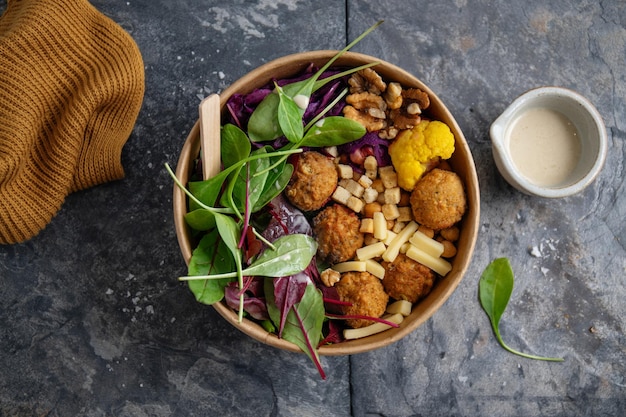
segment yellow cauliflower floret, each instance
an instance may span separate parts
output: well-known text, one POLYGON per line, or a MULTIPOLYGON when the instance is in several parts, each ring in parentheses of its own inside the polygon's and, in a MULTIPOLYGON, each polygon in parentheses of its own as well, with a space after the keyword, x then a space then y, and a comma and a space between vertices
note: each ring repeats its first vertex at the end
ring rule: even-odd
POLYGON ((422 176, 428 168, 429 164, 436 162, 440 159, 447 159, 451 157, 455 148, 454 136, 449 128, 445 123, 438 121, 428 121, 424 120, 413 128, 402 131, 389 147, 389 154, 398 177, 398 185, 408 191, 412 191, 416 183, 422 176))

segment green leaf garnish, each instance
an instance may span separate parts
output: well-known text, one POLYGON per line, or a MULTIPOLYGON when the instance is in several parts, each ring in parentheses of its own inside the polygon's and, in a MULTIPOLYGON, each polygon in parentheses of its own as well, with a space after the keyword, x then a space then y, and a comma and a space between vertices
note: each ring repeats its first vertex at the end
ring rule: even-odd
POLYGON ((479 282, 479 296, 481 304, 483 308, 489 317, 495 336, 502 347, 508 351, 514 354, 531 359, 550 361, 562 361, 565 359, 560 358, 544 357, 523 353, 513 349, 507 346, 502 339, 499 329, 499 324, 501 317, 505 310, 513 290, 514 282, 514 275, 510 264, 508 258, 497 258, 484 270, 479 282))

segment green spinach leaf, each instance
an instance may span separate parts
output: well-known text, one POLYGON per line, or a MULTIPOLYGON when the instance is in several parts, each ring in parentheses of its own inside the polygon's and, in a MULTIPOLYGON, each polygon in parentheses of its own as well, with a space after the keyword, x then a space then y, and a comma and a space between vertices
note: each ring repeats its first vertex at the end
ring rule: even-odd
POLYGON ((307 268, 311 261, 317 250, 317 244, 314 238, 310 236, 302 234, 284 235, 273 242, 275 249, 266 249, 249 267, 245 269, 245 275, 256 276, 279 277, 289 276, 302 271, 307 268))
POLYGON ((479 297, 482 306, 489 318, 496 338, 503 348, 512 353, 526 358, 549 361, 563 361, 563 358, 554 358, 537 356, 520 352, 509 347, 504 343, 499 330, 500 319, 506 308, 513 290, 514 282, 514 275, 508 258, 497 258, 484 270, 479 282, 479 297))
MULTIPOLYGON (((205 275, 222 273, 234 270, 234 261, 231 254, 219 237, 217 230, 215 229, 203 237, 194 251, 188 267, 188 271, 189 275, 205 275)), ((224 288, 233 279, 229 278, 214 280, 191 280, 188 284, 197 301, 206 304, 211 304, 221 301, 224 296, 224 288)))
POLYGON ((214 212, 201 208, 188 212, 184 217, 187 224, 192 228, 199 231, 205 231, 213 229, 216 225, 214 212))
POLYGON ((222 127, 221 134, 221 159, 225 169, 243 160, 249 156, 251 149, 251 143, 243 130, 232 124, 227 124, 222 127))
POLYGON ((293 98, 285 94, 283 90, 280 86, 276 85, 275 87, 279 97, 278 118, 279 125, 286 138, 291 142, 296 143, 301 139, 304 133, 303 128, 304 130, 302 118, 306 108, 303 109, 298 106, 293 98))
MULTIPOLYGON (((274 91, 266 96, 257 107, 250 117, 247 128, 249 137, 251 141, 256 142, 269 141, 277 138, 284 134, 280 119, 286 116, 280 114, 281 101, 278 91, 274 91)), ((329 81, 325 79, 318 81, 319 77, 338 59, 383 22, 379 21, 368 29, 335 55, 327 62, 312 76, 304 80, 296 82, 283 86, 282 90, 284 94, 293 100, 296 96, 300 96, 305 102, 309 100, 312 93, 329 81)), ((358 70, 359 69, 352 69, 344 72, 344 76, 358 70)), ((289 139, 292 143, 298 141, 289 139)))
POLYGON ((319 147, 338 146, 355 140, 360 138, 366 133, 366 129, 359 122, 340 116, 330 116, 322 119, 310 128, 305 135, 300 145, 306 147, 319 147))

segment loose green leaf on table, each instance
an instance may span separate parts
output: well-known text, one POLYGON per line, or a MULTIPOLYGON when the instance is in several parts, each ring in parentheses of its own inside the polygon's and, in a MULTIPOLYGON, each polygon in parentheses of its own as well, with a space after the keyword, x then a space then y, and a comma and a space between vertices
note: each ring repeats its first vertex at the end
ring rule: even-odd
POLYGON ((499 329, 499 324, 501 317, 507 306, 514 287, 514 274, 509 261, 507 258, 497 258, 484 270, 479 282, 479 296, 481 304, 483 308, 489 317, 494 333, 498 341, 504 349, 514 354, 531 359, 550 361, 563 361, 563 358, 542 357, 520 352, 507 346, 502 339, 499 329))

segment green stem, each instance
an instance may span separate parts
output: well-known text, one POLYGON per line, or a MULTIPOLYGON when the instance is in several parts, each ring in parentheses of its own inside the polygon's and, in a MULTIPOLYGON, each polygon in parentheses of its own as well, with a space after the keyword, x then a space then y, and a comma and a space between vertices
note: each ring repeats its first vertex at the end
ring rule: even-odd
POLYGON ((377 61, 370 63, 364 64, 358 67, 355 67, 350 69, 319 80, 316 80, 313 87, 313 91, 316 91, 328 83, 334 80, 357 72, 361 70, 375 66, 381 63, 377 61))
POLYGON ((315 117, 305 126, 304 131, 306 132, 326 114, 331 109, 348 93, 348 89, 346 88, 330 103, 315 117))
POLYGON ((563 362, 564 360, 563 358, 545 357, 528 354, 518 351, 506 345, 503 340, 500 334, 498 329, 494 326, 494 332, 498 341, 504 349, 516 355, 530 359, 547 361, 558 362, 563 362))
POLYGON ((207 280, 233 278, 237 277, 237 273, 235 272, 228 272, 228 273, 205 275, 183 276, 178 278, 180 282, 181 281, 207 280))
POLYGON ((165 167, 169 174, 172 178, 175 183, 185 194, 202 208, 209 211, 214 212, 212 213, 232 214, 232 210, 228 208, 217 208, 209 206, 203 203, 199 200, 185 188, 185 187, 176 176, 171 168, 168 163, 165 163, 165 167))

